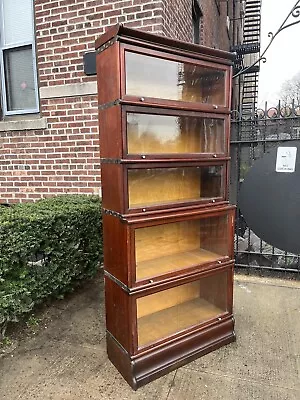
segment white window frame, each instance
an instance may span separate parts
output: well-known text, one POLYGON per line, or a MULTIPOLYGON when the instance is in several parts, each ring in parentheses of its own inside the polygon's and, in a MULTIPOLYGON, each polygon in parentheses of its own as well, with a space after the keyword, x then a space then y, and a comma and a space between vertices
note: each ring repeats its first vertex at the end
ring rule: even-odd
POLYGON ((5 0, 0 0, 0 73, 1 87, 2 113, 4 117, 12 115, 31 114, 39 112, 39 104, 38 81, 37 73, 36 56, 36 50, 34 22, 34 0, 31 1, 31 11, 33 22, 32 37, 32 41, 19 42, 12 44, 8 45, 4 45, 3 41, 4 23, 4 6, 3 1, 5 0), (33 70, 35 93, 35 99, 36 107, 31 109, 7 110, 7 97, 6 78, 5 71, 4 54, 5 50, 9 50, 21 48, 27 46, 31 46, 32 51, 33 63, 33 70))

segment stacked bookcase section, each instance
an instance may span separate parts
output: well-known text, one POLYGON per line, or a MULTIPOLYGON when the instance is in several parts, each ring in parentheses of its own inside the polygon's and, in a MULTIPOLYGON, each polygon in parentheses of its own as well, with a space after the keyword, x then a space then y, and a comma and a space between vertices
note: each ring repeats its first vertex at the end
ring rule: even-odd
POLYGON ((108 357, 134 389, 192 360, 234 340, 234 325, 232 312, 234 207, 228 204, 228 181, 231 75, 231 55, 227 52, 173 40, 119 26, 112 28, 96 41, 102 184, 107 338, 108 357))

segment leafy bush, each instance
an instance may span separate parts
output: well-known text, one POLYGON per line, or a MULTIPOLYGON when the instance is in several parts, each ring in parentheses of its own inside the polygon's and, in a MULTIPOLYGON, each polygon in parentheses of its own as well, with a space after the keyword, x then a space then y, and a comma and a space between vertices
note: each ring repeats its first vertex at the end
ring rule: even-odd
POLYGON ((50 296, 59 297, 71 290, 81 280, 94 276, 102 259, 102 233, 101 206, 99 198, 95 196, 73 196, 69 195, 42 200, 35 203, 26 203, 0 208, 0 340, 4 333, 8 322, 17 321, 21 315, 30 311, 35 306, 50 296))

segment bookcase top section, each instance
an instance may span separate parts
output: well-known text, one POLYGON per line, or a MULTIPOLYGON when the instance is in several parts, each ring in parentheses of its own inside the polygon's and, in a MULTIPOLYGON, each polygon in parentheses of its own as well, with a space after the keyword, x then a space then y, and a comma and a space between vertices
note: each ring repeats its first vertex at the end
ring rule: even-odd
POLYGON ((113 41, 118 41, 122 43, 133 44, 139 44, 139 45, 149 49, 162 49, 167 52, 171 53, 177 50, 178 51, 183 52, 187 55, 200 59, 208 59, 223 64, 231 65, 235 57, 233 53, 196 44, 186 42, 158 35, 156 35, 143 31, 126 27, 120 23, 111 27, 102 35, 96 40, 95 45, 96 50, 98 50, 103 46, 109 44, 107 43, 113 41))

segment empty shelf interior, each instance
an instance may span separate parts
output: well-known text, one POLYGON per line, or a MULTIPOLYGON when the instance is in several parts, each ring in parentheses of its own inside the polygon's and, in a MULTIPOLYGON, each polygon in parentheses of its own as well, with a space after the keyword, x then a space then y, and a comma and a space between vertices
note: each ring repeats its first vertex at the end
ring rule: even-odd
POLYGON ((137 264, 136 273, 136 279, 139 280, 149 277, 163 274, 171 271, 175 271, 183 268, 187 268, 196 265, 200 265, 204 263, 216 261, 222 257, 221 255, 202 249, 196 249, 198 250, 187 251, 179 253, 157 258, 150 260, 144 261, 137 264))
POLYGON ((138 319, 138 345, 143 346, 169 336, 170 335, 211 319, 223 313, 223 310, 203 299, 198 298, 174 306, 142 317, 138 319))

